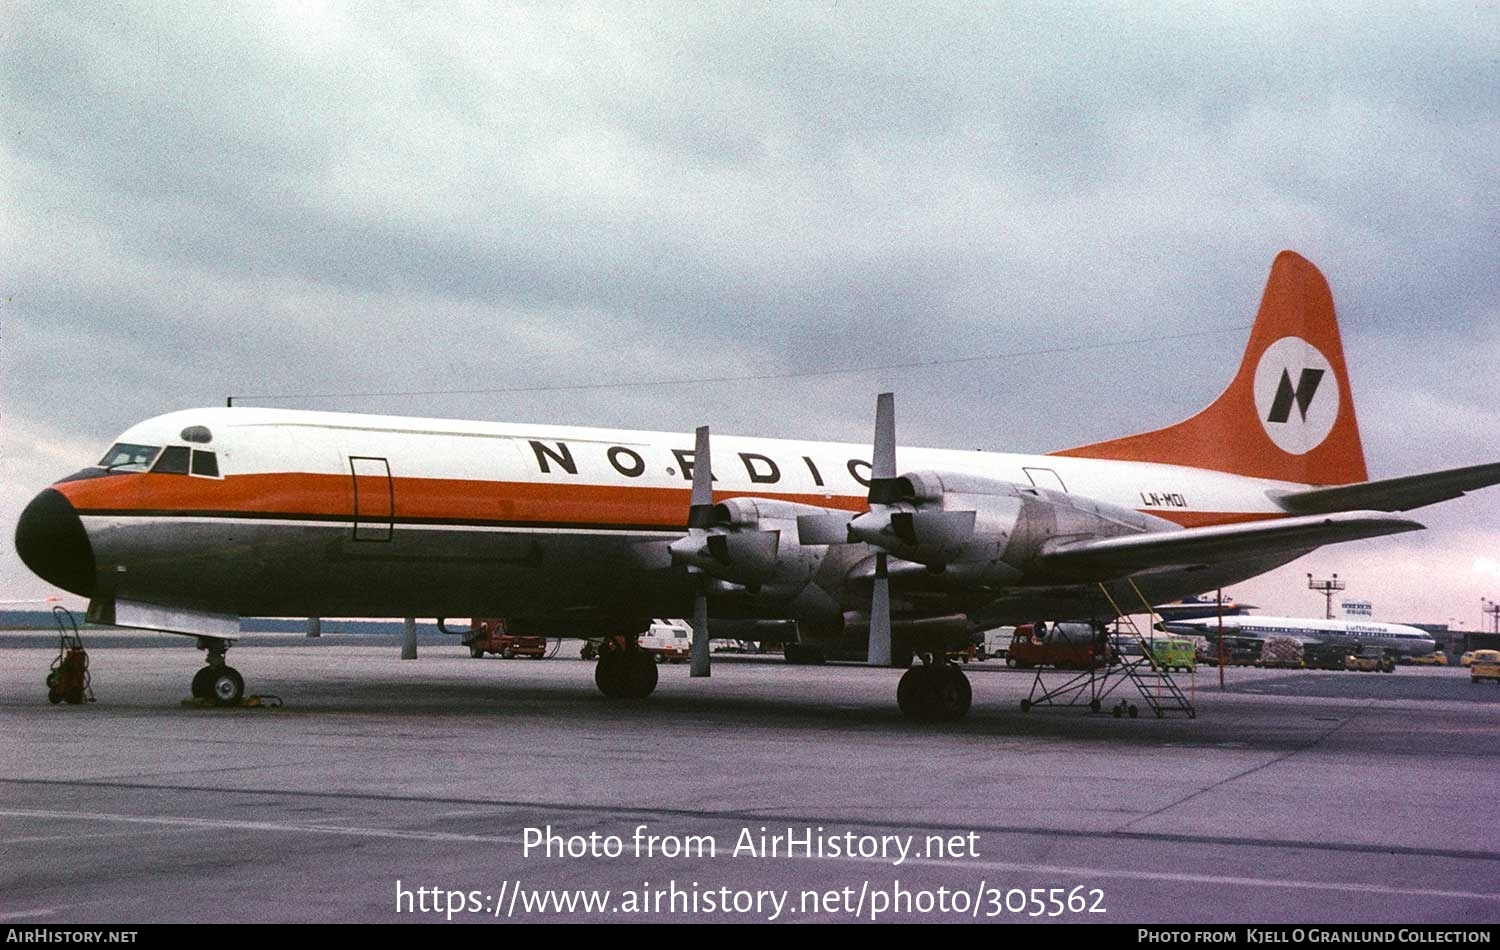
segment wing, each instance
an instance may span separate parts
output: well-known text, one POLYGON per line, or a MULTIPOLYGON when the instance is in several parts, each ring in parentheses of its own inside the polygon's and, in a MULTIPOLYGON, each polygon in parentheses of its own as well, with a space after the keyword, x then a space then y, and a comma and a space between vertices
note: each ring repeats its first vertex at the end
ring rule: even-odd
POLYGON ((1294 551, 1310 550, 1324 544, 1369 538, 1423 529, 1422 524, 1394 515, 1372 511, 1358 511, 1231 525, 1223 525, 1105 539, 1065 542, 1047 551, 1038 559, 1041 570, 1074 576, 1100 579, 1152 568, 1205 565, 1294 551))
POLYGON ((1459 497, 1468 492, 1500 483, 1500 462, 1334 487, 1290 492, 1271 492, 1273 500, 1285 510, 1298 515, 1305 515, 1356 510, 1405 511, 1459 497))

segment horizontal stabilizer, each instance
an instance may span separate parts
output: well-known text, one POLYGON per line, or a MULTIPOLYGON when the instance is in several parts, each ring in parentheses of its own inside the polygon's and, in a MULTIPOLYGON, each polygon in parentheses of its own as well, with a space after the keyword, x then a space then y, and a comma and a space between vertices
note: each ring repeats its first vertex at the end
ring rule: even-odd
POLYGON ((1423 529, 1421 524, 1399 516, 1373 511, 1358 511, 1245 523, 1064 543, 1043 554, 1039 560, 1046 569, 1102 578, 1157 567, 1207 565, 1317 547, 1329 543, 1363 539, 1423 529))
POLYGON ((1500 483, 1500 462, 1333 487, 1290 492, 1272 492, 1271 496, 1278 505, 1290 513, 1301 515, 1360 510, 1385 511, 1405 511, 1456 498, 1468 492, 1500 483))

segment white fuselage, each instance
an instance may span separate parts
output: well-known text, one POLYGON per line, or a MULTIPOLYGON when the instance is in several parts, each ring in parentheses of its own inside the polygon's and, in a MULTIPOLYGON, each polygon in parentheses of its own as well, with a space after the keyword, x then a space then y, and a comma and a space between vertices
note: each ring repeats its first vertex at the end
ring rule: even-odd
MULTIPOLYGON (((1306 645, 1320 644, 1375 647, 1405 656, 1421 656, 1433 653, 1437 645, 1429 633, 1413 626, 1381 622, 1243 615, 1223 617, 1222 628, 1224 636, 1263 639, 1274 637, 1291 637, 1306 645)), ((1192 620, 1170 621, 1163 625, 1168 632, 1198 635, 1217 636, 1220 626, 1219 618, 1201 618, 1192 620)))
MULTIPOLYGON (((118 437, 121 444, 214 453, 177 475, 127 466, 88 470, 55 486, 78 511, 93 551, 96 570, 115 596, 238 615, 439 616, 531 616, 537 629, 581 630, 613 618, 679 614, 692 595, 682 574, 661 563, 664 545, 683 534, 689 504, 693 443, 690 434, 246 408, 205 408, 172 413, 142 422, 118 437)), ((897 452, 898 472, 933 470, 977 475, 1084 508, 1098 502, 1127 510, 1137 532, 1283 517, 1268 493, 1305 486, 1166 464, 902 447, 897 452)), ((714 435, 714 500, 749 496, 853 512, 865 509, 870 452, 867 445, 714 435)), ((1109 614, 1096 592, 1037 584, 1007 590, 949 592, 935 579, 935 598, 990 624, 1038 619, 1085 619, 1109 614)), ((791 608, 751 591, 721 592, 717 617, 833 616, 860 603, 859 585, 822 575, 823 596, 791 608)), ((1300 550, 1187 571, 1162 570, 1139 579, 1147 596, 1162 600, 1237 582, 1300 556, 1300 550)), ((829 561, 821 573, 847 572, 869 553, 858 544, 829 561)))

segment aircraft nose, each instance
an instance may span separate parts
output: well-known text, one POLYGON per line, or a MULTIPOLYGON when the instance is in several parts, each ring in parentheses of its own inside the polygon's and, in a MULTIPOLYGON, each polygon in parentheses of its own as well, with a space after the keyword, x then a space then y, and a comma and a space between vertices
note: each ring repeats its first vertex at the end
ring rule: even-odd
POLYGON ((86 597, 92 594, 95 566, 93 551, 85 530, 75 508, 59 491, 49 488, 38 494, 23 511, 18 522, 15 535, 16 550, 27 567, 41 578, 65 590, 86 597))

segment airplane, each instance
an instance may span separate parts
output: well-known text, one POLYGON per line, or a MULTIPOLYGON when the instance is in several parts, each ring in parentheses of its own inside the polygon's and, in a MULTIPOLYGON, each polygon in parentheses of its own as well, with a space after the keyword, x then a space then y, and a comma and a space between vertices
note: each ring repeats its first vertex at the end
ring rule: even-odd
POLYGON ((1331 291, 1317 267, 1293 251, 1276 256, 1240 367, 1228 387, 1206 410, 1166 428, 1038 456, 897 446, 893 394, 878 396, 873 445, 697 435, 561 426, 511 424, 247 407, 190 409, 150 418, 127 429, 97 463, 40 491, 23 512, 14 535, 17 551, 34 574, 89 601, 90 622, 192 635, 208 657, 191 690, 206 701, 238 702, 245 683, 224 657, 246 616, 504 617, 513 632, 606 638, 595 673, 596 686, 610 698, 642 699, 657 686, 656 668, 636 641, 655 616, 693 615, 693 676, 709 675, 709 621, 794 625, 802 647, 859 643, 873 665, 910 665, 896 689, 901 712, 918 721, 953 721, 968 713, 973 692, 946 654, 968 643, 971 630, 1035 621, 1107 622, 1137 602, 1158 603, 1236 584, 1328 544, 1419 530, 1404 512, 1500 482, 1500 462, 1369 481, 1331 291))
MULTIPOLYGON (((1222 617, 1222 628, 1224 636, 1261 640, 1271 637, 1292 637, 1305 646, 1325 645, 1352 648, 1374 646, 1397 656, 1427 656, 1436 650, 1436 642, 1427 631, 1407 625, 1360 620, 1316 619, 1250 615, 1222 617)), ((1215 638, 1219 635, 1219 618, 1208 618, 1163 621, 1156 626, 1167 633, 1215 638)))

